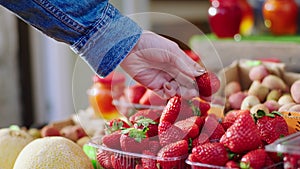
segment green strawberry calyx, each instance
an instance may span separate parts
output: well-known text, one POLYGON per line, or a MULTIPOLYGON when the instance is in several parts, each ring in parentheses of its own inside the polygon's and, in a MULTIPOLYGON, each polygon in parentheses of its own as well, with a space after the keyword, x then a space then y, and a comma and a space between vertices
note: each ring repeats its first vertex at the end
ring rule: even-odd
POLYGON ((151 124, 156 124, 158 123, 153 120, 149 118, 143 117, 145 116, 141 116, 136 120, 135 124, 139 125, 138 126, 138 127, 143 126, 145 128, 146 128, 151 124))
POLYGON ((129 137, 134 138, 135 141, 141 143, 144 138, 146 138, 146 133, 148 129, 148 128, 141 129, 133 128, 126 128, 128 129, 124 129, 120 132, 123 134, 128 134, 129 137))

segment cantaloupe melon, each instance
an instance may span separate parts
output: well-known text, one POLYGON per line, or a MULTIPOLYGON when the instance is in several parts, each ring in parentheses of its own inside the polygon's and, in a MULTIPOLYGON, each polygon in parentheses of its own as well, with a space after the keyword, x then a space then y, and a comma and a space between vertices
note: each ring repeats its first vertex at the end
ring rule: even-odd
POLYGON ((24 131, 20 130, 18 131, 7 128, 2 128, 4 129, 0 129, 0 169, 11 169, 13 166, 18 155, 25 146, 33 140, 33 137, 24 131))
POLYGON ((19 155, 16 160, 14 167, 14 169, 94 169, 90 160, 79 145, 68 139, 63 137, 56 136, 54 137, 46 137, 37 139, 33 141, 24 148, 19 155))

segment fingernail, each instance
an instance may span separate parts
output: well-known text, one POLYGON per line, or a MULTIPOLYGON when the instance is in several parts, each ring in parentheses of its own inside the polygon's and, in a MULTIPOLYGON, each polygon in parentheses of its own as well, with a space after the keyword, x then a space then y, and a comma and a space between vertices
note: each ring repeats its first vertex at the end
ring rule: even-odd
POLYGON ((172 88, 170 84, 171 83, 165 83, 164 85, 165 89, 169 90, 173 89, 172 88))
POLYGON ((198 69, 194 72, 194 76, 199 76, 205 73, 207 71, 204 69, 198 69))

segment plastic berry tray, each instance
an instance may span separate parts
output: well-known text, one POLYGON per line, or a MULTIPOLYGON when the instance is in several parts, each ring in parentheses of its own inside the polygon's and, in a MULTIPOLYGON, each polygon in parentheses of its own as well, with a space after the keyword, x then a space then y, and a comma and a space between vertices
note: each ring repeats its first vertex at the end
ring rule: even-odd
MULTIPOLYGON (((102 145, 101 138, 102 137, 96 137, 94 138, 93 138, 89 141, 88 145, 94 148, 95 153, 96 157, 99 151, 105 152, 109 154, 110 154, 110 158, 113 154, 115 159, 117 156, 120 160, 119 161, 121 166, 122 164, 122 168, 130 169, 134 169, 138 168, 137 165, 141 164, 141 160, 144 159, 142 160, 146 159, 149 163, 149 161, 153 161, 158 165, 162 164, 170 167, 176 169, 187 169, 188 165, 185 163, 186 157, 187 159, 188 154, 183 156, 176 157, 164 158, 156 156, 141 154, 137 153, 125 152, 120 150, 108 148, 108 147, 102 145)), ((95 169, 105 169, 105 167, 100 165, 99 161, 95 166, 95 169)), ((160 165, 160 169, 168 169, 170 168, 162 167, 160 165)), ((97 157, 93 158, 97 160, 97 157)), ((118 167, 114 169, 119 169, 118 167)))
MULTIPOLYGON (((230 169, 230 168, 222 166, 211 165, 197 162, 192 162, 187 159, 186 161, 186 165, 187 163, 190 167, 190 169, 230 169)), ((282 163, 276 163, 276 164, 269 166, 268 166, 262 169, 282 169, 282 163)))
POLYGON ((283 168, 286 169, 293 169, 300 168, 300 132, 296 132, 296 133, 290 135, 286 137, 279 139, 273 143, 271 144, 266 146, 266 150, 270 152, 275 152, 283 154, 284 159, 283 160, 283 168))

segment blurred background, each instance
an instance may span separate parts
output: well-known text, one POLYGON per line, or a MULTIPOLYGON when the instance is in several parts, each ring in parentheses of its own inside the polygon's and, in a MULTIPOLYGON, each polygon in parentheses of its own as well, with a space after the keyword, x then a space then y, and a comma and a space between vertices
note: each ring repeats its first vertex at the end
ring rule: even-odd
MULTIPOLYGON (((74 70, 78 73, 74 79, 75 86, 85 90, 92 84, 89 68, 79 60, 77 56, 65 45, 47 37, 25 23, 16 17, 0 5, 0 110, 0 128, 14 124, 25 126, 30 126, 34 124, 42 124, 54 121, 67 119, 76 112, 77 107, 84 108, 89 105, 87 97, 76 98, 76 103, 81 105, 74 105, 74 101, 72 97, 72 83, 74 70)), ((212 24, 218 7, 220 7, 219 1, 205 0, 179 0, 175 1, 167 0, 113 0, 109 2, 114 4, 123 14, 128 15, 143 12, 157 12, 170 14, 184 19, 196 26, 204 33, 212 37, 218 37, 218 29, 212 24)), ((255 38, 263 34, 269 34, 262 17, 262 5, 266 0, 229 0, 232 4, 226 4, 226 9, 234 7, 237 1, 247 3, 250 7, 252 18, 244 28, 242 35, 255 38)), ((177 34, 177 40, 188 36, 185 34, 191 34, 182 22, 174 22, 160 18, 152 20, 146 20, 142 21, 145 28, 160 32, 169 32, 169 34, 177 34)), ((291 38, 299 43, 298 32, 289 35, 287 39, 291 38)), ((224 31, 226 26, 230 26, 235 24, 224 23, 221 27, 224 31)), ((228 35, 231 38, 237 38, 234 36, 228 35)), ((299 52, 298 48, 293 54, 299 52)), ((228 48, 224 49, 225 54, 228 48)), ((298 25, 299 20, 295 21, 298 25)), ((221 34, 219 38, 223 38, 221 34)), ((234 11, 239 11, 235 8, 234 11)), ((228 29, 233 30, 231 27, 228 29)))
MULTIPOLYGON (((28 126, 35 124, 42 124, 52 121, 63 120, 68 118, 75 113, 72 96, 72 79, 74 67, 77 61, 78 57, 65 45, 47 37, 30 26, 26 24, 0 5, 0 97, 0 127, 5 127, 14 124, 28 126)), ((116 0, 111 1, 122 13, 127 15, 139 12, 159 12, 172 14, 183 18, 200 27, 201 30, 209 32, 209 27, 207 21, 207 11, 209 4, 208 0, 184 0, 180 1, 160 0, 128 0, 124 1, 116 0)), ((183 25, 178 25, 175 23, 168 23, 169 31, 184 31, 183 25)), ((81 85, 85 87, 91 84, 91 77, 82 77, 89 79, 81 85)), ((88 98, 82 98, 81 102, 83 106, 88 104, 88 98)), ((83 71, 89 71, 84 66, 83 71)), ((82 79, 81 81, 74 83, 82 83, 82 79)))

